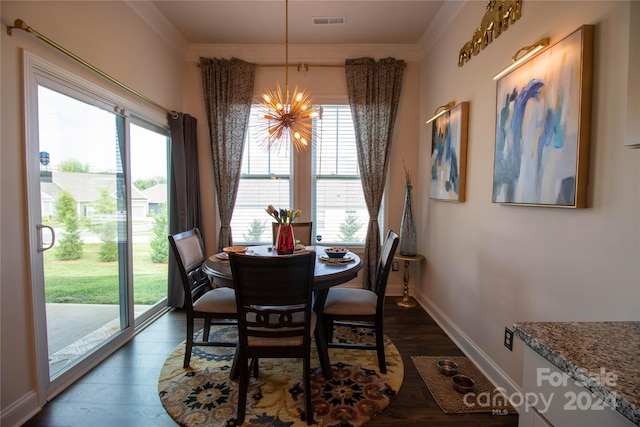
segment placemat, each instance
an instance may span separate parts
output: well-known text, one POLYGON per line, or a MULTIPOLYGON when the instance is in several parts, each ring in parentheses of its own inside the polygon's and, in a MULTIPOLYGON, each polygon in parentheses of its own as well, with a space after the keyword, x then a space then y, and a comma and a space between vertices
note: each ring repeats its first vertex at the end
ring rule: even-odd
POLYGON ((488 412, 500 415, 504 415, 517 412, 509 402, 505 394, 496 388, 467 357, 461 356, 412 356, 411 358, 419 373, 442 411, 448 414, 473 413, 488 412), (437 367, 437 362, 444 359, 451 360, 458 364, 458 373, 472 378, 475 382, 474 391, 463 395, 455 390, 452 385, 451 376, 447 376, 440 373, 437 367))

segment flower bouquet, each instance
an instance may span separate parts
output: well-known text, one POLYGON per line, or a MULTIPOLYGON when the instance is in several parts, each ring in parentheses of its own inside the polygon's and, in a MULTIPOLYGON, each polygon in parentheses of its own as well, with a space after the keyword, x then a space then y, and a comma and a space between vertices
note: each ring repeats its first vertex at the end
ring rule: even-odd
POLYGON ((292 224, 295 219, 300 215, 301 211, 298 209, 292 211, 288 209, 275 209, 271 204, 266 208, 266 212, 279 224, 275 247, 276 253, 280 255, 293 253, 295 248, 295 243, 292 224))
POLYGON ((297 209, 293 210, 285 209, 274 209, 273 205, 269 205, 265 210, 271 216, 281 225, 288 224, 292 224, 295 219, 301 214, 301 210, 297 209))

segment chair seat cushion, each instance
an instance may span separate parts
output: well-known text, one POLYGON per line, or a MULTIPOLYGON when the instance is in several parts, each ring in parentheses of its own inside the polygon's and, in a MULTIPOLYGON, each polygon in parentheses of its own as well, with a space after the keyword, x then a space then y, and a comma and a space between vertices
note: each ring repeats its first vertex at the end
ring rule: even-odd
POLYGON ((343 288, 333 288, 329 290, 324 309, 324 314, 343 315, 376 315, 377 296, 375 292, 365 289, 343 288))
POLYGON ((213 313, 237 313, 237 309, 234 289, 225 287, 215 288, 207 292, 197 300, 194 302, 193 307, 194 311, 213 313))
MULTIPOLYGON (((298 346, 302 345, 302 336, 276 338, 248 336, 247 342, 250 347, 281 347, 298 346)), ((311 316, 310 332, 312 337, 315 330, 317 318, 316 313, 312 311, 311 316)), ((294 315, 294 319, 300 316, 294 315)), ((287 330, 287 328, 283 328, 280 330, 287 330)))

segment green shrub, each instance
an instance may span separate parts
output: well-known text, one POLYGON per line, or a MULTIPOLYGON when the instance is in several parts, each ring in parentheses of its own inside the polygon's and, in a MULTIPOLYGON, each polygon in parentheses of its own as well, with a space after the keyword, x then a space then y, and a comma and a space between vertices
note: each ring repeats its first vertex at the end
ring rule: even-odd
POLYGON ((105 262, 115 262, 118 258, 118 247, 117 243, 112 241, 113 242, 105 242, 100 245, 99 256, 100 261, 105 262))
POLYGON ((266 228, 266 221, 262 221, 254 219, 251 224, 247 234, 243 234, 245 241, 250 242, 260 242, 263 234, 266 228))
POLYGON ((76 209, 76 201, 70 193, 62 191, 56 201, 55 207, 58 219, 64 223, 64 233, 55 248, 55 255, 58 260, 76 260, 82 258, 83 248, 83 243, 80 236, 80 230, 78 217, 76 209))
POLYGON ((340 232, 339 239, 345 242, 357 242, 361 240, 357 238, 356 239, 356 235, 363 225, 359 220, 358 216, 353 213, 354 212, 347 211, 347 216, 346 214, 345 220, 339 227, 340 232))
POLYGON ((153 216, 154 220, 153 227, 154 238, 150 241, 150 255, 152 263, 159 263, 164 264, 168 262, 168 253, 169 249, 168 238, 168 221, 166 209, 163 207, 159 214, 153 216))
POLYGON ((77 225, 78 223, 77 219, 68 218, 65 224, 65 232, 55 248, 55 254, 57 259, 67 261, 81 259, 83 252, 83 245, 77 225))

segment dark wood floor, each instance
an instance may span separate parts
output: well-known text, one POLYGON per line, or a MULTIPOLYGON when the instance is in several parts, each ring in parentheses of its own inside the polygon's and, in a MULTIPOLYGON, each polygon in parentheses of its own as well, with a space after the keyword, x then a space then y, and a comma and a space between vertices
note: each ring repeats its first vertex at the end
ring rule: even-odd
MULTIPOLYGON (((179 343, 183 342, 185 332, 184 313, 180 311, 171 311, 151 325, 108 359, 46 405, 44 409, 24 425, 28 427, 46 426, 51 427, 90 427, 173 426, 177 425, 165 412, 158 396, 157 383, 160 370, 166 358, 179 343)), ((407 309, 396 306, 394 298, 387 298, 385 317, 386 335, 391 339, 402 355, 405 371, 404 381, 398 395, 384 412, 373 419, 367 426, 419 426, 484 427, 516 427, 518 422, 518 415, 505 416, 485 414, 447 415, 442 412, 424 384, 411 360, 411 356, 464 355, 421 307, 407 309)))

